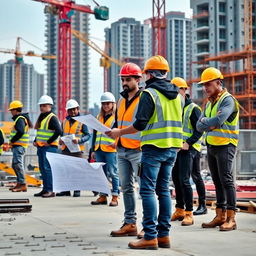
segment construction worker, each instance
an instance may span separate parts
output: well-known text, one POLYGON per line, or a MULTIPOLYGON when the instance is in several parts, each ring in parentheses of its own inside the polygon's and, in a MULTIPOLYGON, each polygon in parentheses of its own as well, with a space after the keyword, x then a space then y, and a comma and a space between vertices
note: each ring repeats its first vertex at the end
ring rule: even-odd
POLYGON ((47 95, 42 95, 38 102, 39 107, 40 105, 40 110, 41 114, 40 114, 36 123, 35 128, 37 131, 36 137, 34 141, 33 145, 37 147, 37 152, 39 164, 39 168, 42 176, 43 184, 43 188, 41 192, 34 194, 35 197, 40 197, 47 198, 54 197, 55 193, 53 192, 52 179, 52 173, 50 165, 46 157, 46 152, 51 152, 56 153, 58 149, 58 138, 61 134, 61 129, 59 121, 56 115, 52 111, 53 101, 51 97, 47 95))
MULTIPOLYGON (((119 184, 119 177, 117 165, 117 157, 115 145, 114 146, 115 141, 104 134, 105 133, 98 132, 94 130, 93 132, 92 147, 92 151, 91 155, 92 159, 96 159, 97 162, 104 162, 105 164, 103 168, 105 175, 110 177, 112 185, 112 199, 109 206, 118 206, 119 184)), ((113 94, 109 92, 104 92, 100 98, 101 104, 101 111, 98 116, 98 120, 107 127, 112 128, 114 124, 115 120, 116 104, 115 98, 113 94)), ((92 205, 103 205, 107 204, 107 194, 100 193, 99 198, 96 200, 91 202, 92 205)))
POLYGON ((22 113, 23 104, 19 101, 12 101, 9 107, 9 111, 11 112, 14 123, 13 127, 10 134, 9 140, 9 144, 12 149, 13 156, 12 161, 12 167, 14 170, 17 177, 17 182, 16 186, 9 189, 13 192, 26 192, 27 190, 26 182, 24 172, 24 157, 25 151, 29 144, 29 128, 32 128, 33 126, 29 118, 28 113, 22 113))
POLYGON ((3 145, 5 141, 5 136, 3 131, 0 127, 0 155, 2 155, 3 151, 3 145))
POLYGON ((182 148, 182 111, 183 99, 179 94, 177 87, 166 80, 167 74, 169 71, 169 65, 165 58, 161 56, 153 56, 146 61, 144 69, 146 84, 145 90, 142 93, 139 104, 135 122, 128 127, 120 129, 114 129, 106 134, 114 138, 141 131, 141 140, 142 152, 140 182, 140 194, 142 198, 143 212, 143 229, 145 233, 143 238, 129 243, 128 246, 133 249, 156 249, 159 247, 166 248, 170 248, 170 240, 169 235, 171 211, 171 199, 169 185, 172 168, 176 159, 177 149, 182 148), (157 206, 156 195, 158 196, 159 206, 159 213, 157 217, 157 206))
POLYGON ((216 215, 214 219, 208 223, 203 223, 202 228, 213 228, 220 225, 220 231, 228 231, 236 229, 235 213, 236 207, 236 194, 234 176, 232 170, 232 165, 235 158, 236 148, 238 144, 239 128, 239 105, 237 101, 223 86, 223 80, 224 78, 220 70, 212 67, 209 67, 202 72, 200 84, 202 84, 205 92, 206 92, 208 99, 205 109, 202 114, 197 123, 197 131, 206 132, 207 155, 209 167, 216 191, 216 215))
MULTIPOLYGON (((134 179, 138 174, 141 159, 140 138, 140 132, 133 133, 135 134, 121 136, 116 142, 117 147, 118 165, 120 181, 123 194, 124 209, 125 208, 123 224, 120 229, 112 231, 110 235, 114 237, 137 235, 136 216, 136 204, 134 186, 134 179)), ((133 63, 128 63, 123 65, 119 74, 121 79, 123 90, 121 93, 121 97, 118 102, 117 106, 116 121, 114 127, 118 127, 120 129, 131 125, 135 120, 135 115, 137 111, 141 89, 139 88, 139 84, 142 74, 140 67, 133 63)))
MULTIPOLYGON (((62 123, 62 131, 63 131, 62 135, 64 136, 69 135, 74 133, 75 137, 72 141, 73 143, 78 144, 79 144, 80 151, 78 152, 71 152, 65 144, 60 138, 59 140, 59 144, 63 146, 61 146, 62 152, 62 154, 81 158, 83 157, 83 153, 85 149, 84 143, 90 139, 90 134, 89 134, 87 126, 77 121, 72 118, 80 115, 79 110, 80 110, 79 105, 77 101, 73 99, 71 99, 67 101, 66 106, 66 110, 68 115, 62 123)), ((62 191, 64 192, 56 193, 56 196, 69 196, 71 195, 70 191, 62 191)), ((80 192, 79 190, 75 190, 73 196, 74 197, 80 197, 80 192)))
POLYGON ((185 103, 183 111, 183 145, 180 151, 178 152, 176 161, 172 171, 172 179, 175 187, 176 201, 176 209, 172 216, 171 221, 182 220, 181 225, 186 226, 192 225, 194 223, 193 216, 193 191, 190 182, 190 178, 192 173, 193 167, 193 162, 195 159, 197 152, 200 152, 201 148, 201 141, 202 133, 196 130, 196 124, 201 114, 200 108, 194 103, 192 101, 186 93, 188 86, 186 82, 182 77, 176 77, 171 80, 172 84, 176 85, 179 89, 179 93, 184 97, 185 103))

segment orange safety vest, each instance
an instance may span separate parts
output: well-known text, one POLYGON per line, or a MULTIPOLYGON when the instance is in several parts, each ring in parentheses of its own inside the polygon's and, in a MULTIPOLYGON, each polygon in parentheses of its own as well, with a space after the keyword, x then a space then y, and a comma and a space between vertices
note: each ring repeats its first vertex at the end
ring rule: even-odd
MULTIPOLYGON (((126 109, 125 101, 127 101, 123 98, 122 98, 118 101, 117 110, 117 114, 118 128, 122 129, 127 127, 133 124, 136 119, 135 118, 136 112, 137 114, 138 105, 140 97, 136 97, 133 101, 130 106, 126 109)), ((135 132, 137 133, 122 135, 118 140, 117 138, 116 142, 117 144, 119 139, 120 141, 122 146, 126 148, 132 149, 136 149, 140 148, 140 132, 135 132)))
MULTIPOLYGON (((66 119, 63 122, 62 126, 63 128, 63 136, 69 135, 71 134, 75 134, 75 137, 79 139, 81 139, 83 134, 82 131, 82 123, 75 121, 70 127, 70 121, 66 119)), ((80 151, 84 151, 85 147, 84 144, 79 144, 80 150, 80 151)), ((65 146, 67 145, 63 144, 61 149, 63 150, 67 147, 65 146)))
MULTIPOLYGON (((99 149, 99 147, 102 151, 107 152, 116 152, 116 150, 113 146, 113 144, 116 142, 114 141, 116 140, 112 139, 103 133, 97 131, 96 135, 95 146, 95 151, 99 149)), ((99 118, 99 121, 106 126, 110 128, 112 127, 115 121, 115 116, 113 113, 113 115, 109 117, 105 123, 104 122, 104 118, 102 117, 99 118)))

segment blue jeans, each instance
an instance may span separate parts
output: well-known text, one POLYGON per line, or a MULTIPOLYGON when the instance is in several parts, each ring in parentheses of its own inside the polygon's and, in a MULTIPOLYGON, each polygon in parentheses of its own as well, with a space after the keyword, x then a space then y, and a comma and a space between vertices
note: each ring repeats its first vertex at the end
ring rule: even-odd
POLYGON ((101 150, 96 150, 95 153, 96 161, 98 162, 102 162, 106 163, 103 167, 104 172, 106 176, 111 178, 112 186, 112 195, 118 196, 119 192, 119 176, 117 166, 116 152, 105 152, 101 150))
POLYGON ((13 156, 12 161, 12 167, 14 170, 17 177, 17 183, 24 184, 26 184, 24 173, 24 160, 25 148, 22 146, 13 146, 12 149, 13 156))
POLYGON ((171 210, 171 197, 169 188, 169 184, 171 175, 171 171, 176 159, 177 154, 177 150, 172 148, 164 149, 153 147, 142 147, 142 160, 141 181, 140 194, 142 198, 143 212, 143 228, 145 232, 144 238, 148 241, 157 237, 164 237, 169 235, 170 226, 171 210), (157 217, 157 206, 156 195, 158 196, 159 206, 159 213, 157 217))
POLYGON ((118 165, 120 176, 121 185, 123 194, 124 208, 125 208, 124 217, 124 223, 129 224, 131 224, 136 223, 136 205, 134 187, 134 177, 138 175, 138 171, 140 166, 141 158, 141 152, 137 150, 124 148, 119 146, 117 150, 118 154, 118 165))
POLYGON ((41 174, 43 182, 43 191, 47 192, 51 192, 53 191, 52 178, 52 173, 50 165, 46 157, 46 152, 51 152, 56 153, 58 149, 56 148, 58 147, 50 146, 44 147, 46 146, 42 147, 37 147, 37 152, 39 164, 39 167, 41 174))

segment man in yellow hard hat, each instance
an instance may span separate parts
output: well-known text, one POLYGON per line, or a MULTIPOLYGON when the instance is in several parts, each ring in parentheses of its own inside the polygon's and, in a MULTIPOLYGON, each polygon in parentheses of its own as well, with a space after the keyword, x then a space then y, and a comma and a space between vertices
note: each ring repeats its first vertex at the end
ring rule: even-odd
POLYGON ((183 99, 179 94, 177 87, 171 84, 166 78, 169 71, 169 65, 167 61, 164 57, 158 55, 152 57, 147 60, 143 71, 145 75, 146 85, 145 89, 142 93, 139 104, 135 122, 127 128, 121 129, 114 129, 107 134, 114 138, 139 131, 141 131, 141 145, 142 149, 141 170, 140 178, 141 178, 140 194, 142 198, 143 210, 143 221, 144 237, 139 240, 133 241, 127 245, 132 249, 145 249, 170 248, 170 239, 169 234, 170 228, 171 206, 171 200, 169 188, 169 184, 172 168, 176 159, 177 149, 182 148, 182 103, 183 99), (157 203, 156 196, 158 197, 159 207, 159 214, 157 214, 157 203))
MULTIPOLYGON (((199 106, 193 103, 186 91, 189 87, 184 79, 180 77, 176 77, 171 80, 172 84, 176 85, 179 89, 180 94, 184 97, 185 103, 183 111, 183 145, 182 149, 178 153, 177 157, 172 173, 172 179, 175 186, 176 202, 176 209, 172 216, 171 221, 182 220, 181 225, 186 226, 192 225, 194 223, 193 214, 193 193, 192 188, 190 182, 190 177, 192 176, 193 168, 193 163, 196 159, 196 155, 200 154, 201 146, 201 141, 202 133, 196 130, 196 124, 201 114, 199 106)), ((205 197, 203 202, 199 203, 205 207, 205 197)), ((203 188, 203 192, 205 195, 205 191, 203 188)))
POLYGON ((216 206, 216 215, 214 219, 208 223, 203 223, 202 228, 213 228, 220 225, 220 231, 230 231, 236 229, 235 213, 236 207, 236 198, 235 183, 232 169, 232 165, 235 158, 236 148, 238 144, 239 134, 239 105, 237 101, 223 86, 223 80, 224 78, 220 70, 213 67, 209 67, 203 71, 199 84, 203 85, 204 91, 206 92, 208 99, 205 109, 202 114, 197 123, 197 129, 202 132, 206 132, 206 139, 208 163, 216 191, 216 197, 217 201, 216 206))
POLYGON ((17 177, 17 182, 16 186, 10 189, 13 192, 26 192, 27 190, 26 182, 24 174, 24 157, 25 151, 29 144, 29 128, 32 128, 33 126, 29 118, 28 113, 22 113, 23 104, 19 101, 12 101, 9 107, 9 111, 11 112, 14 123, 13 127, 10 134, 9 143, 12 149, 13 156, 12 161, 12 167, 14 170, 17 177))

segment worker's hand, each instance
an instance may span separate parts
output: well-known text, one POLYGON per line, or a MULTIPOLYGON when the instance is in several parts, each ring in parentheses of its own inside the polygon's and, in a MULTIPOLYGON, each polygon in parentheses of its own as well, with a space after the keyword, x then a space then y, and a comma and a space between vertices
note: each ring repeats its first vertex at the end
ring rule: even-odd
POLYGON ((75 138, 71 141, 75 144, 78 144, 78 140, 79 139, 75 138))
POLYGON ((34 141, 33 144, 33 146, 37 147, 38 146, 36 141, 34 141))
POLYGON ((95 152, 91 152, 91 159, 95 161, 96 160, 95 156, 95 152))
POLYGON ((61 138, 59 140, 59 145, 61 145, 65 144, 61 138))
POLYGON ((45 147, 49 147, 50 145, 50 143, 49 145, 46 141, 44 144, 45 147))
POLYGON ((182 150, 188 150, 189 148, 189 144, 186 142, 184 142, 183 145, 182 150))
POLYGON ((105 133, 106 135, 113 139, 115 139, 121 136, 121 129, 117 128, 116 128, 112 129, 112 130, 105 133))
POLYGON ((118 146, 114 143, 112 144, 111 144, 108 146, 114 149, 118 148, 116 147, 118 146))

